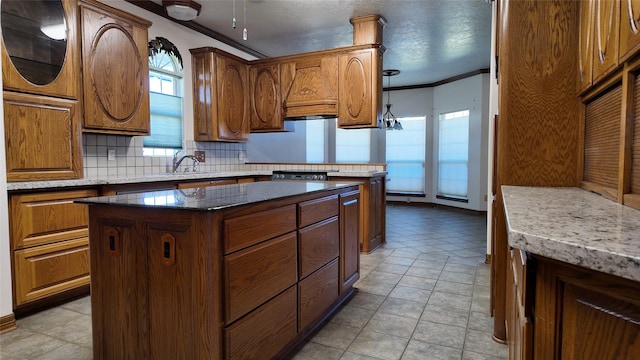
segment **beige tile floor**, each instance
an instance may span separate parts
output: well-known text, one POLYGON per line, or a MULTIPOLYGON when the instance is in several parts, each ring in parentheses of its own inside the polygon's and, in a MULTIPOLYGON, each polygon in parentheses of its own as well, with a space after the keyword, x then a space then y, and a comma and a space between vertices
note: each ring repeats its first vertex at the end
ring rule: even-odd
MULTIPOLYGON (((361 279, 355 284, 359 292, 293 354, 294 360, 371 359, 435 360, 442 359, 507 359, 507 347, 491 340, 493 322, 489 315, 489 266, 483 263, 486 251, 486 217, 451 210, 399 205, 387 205, 387 244, 371 254, 361 256, 361 279)), ((91 359, 91 312, 89 296, 18 320, 18 330, 0 336, 0 360, 29 359, 91 359)))

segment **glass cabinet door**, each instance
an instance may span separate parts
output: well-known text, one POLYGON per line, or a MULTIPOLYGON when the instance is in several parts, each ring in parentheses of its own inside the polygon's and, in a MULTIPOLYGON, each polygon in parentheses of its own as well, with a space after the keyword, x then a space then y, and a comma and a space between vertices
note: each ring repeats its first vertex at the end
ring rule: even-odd
POLYGON ((3 45, 3 80, 5 89, 70 98, 76 98, 79 81, 78 50, 76 34, 76 12, 77 2, 73 0, 56 1, 46 0, 3 0, 1 4, 0 21, 2 29, 3 45))

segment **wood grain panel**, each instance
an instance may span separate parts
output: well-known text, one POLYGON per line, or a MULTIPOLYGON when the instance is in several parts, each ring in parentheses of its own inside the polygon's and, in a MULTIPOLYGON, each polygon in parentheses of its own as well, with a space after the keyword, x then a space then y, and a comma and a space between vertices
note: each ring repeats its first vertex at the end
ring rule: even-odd
POLYGON ((15 305, 17 306, 84 285, 89 285, 89 258, 88 237, 72 240, 15 251, 14 255, 15 277, 15 305))
POLYGON ((26 181, 81 178, 83 174, 82 159, 81 136, 77 101, 4 91, 3 95, 4 107, 4 130, 6 142, 6 157, 7 181, 26 181))
POLYGON ((617 86, 586 105, 584 145, 584 181, 594 183, 617 191, 618 183, 621 113, 622 99, 622 86, 617 86))
POLYGON ((299 282, 298 287, 298 330, 300 331, 310 325, 324 313, 338 297, 339 291, 338 281, 339 265, 337 258, 325 266, 305 279, 299 282))
POLYGON ((226 324, 230 324, 274 296, 297 282, 297 244, 296 233, 294 232, 262 244, 257 245, 225 257, 224 262, 224 273, 226 316, 226 324))
POLYGON ((281 64, 283 112, 285 118, 312 115, 337 115, 338 93, 338 57, 334 55, 325 55, 316 54, 309 56, 303 57, 292 62, 286 62, 281 64))
POLYGON ((248 141, 248 136, 250 127, 249 104, 248 77, 248 68, 247 64, 240 60, 228 57, 224 57, 217 54, 216 59, 218 106, 218 128, 220 140, 243 141, 248 141))
POLYGON ((250 82, 251 94, 250 98, 251 104, 251 131, 254 132, 284 130, 284 124, 282 116, 282 102, 280 88, 280 67, 278 63, 266 63, 268 64, 254 65, 250 67, 250 82))
POLYGON ((544 186, 578 186, 580 115, 581 104, 577 96, 576 78, 578 78, 579 20, 579 2, 569 1, 554 2, 529 0, 523 1, 510 1, 502 0, 499 6, 499 43, 498 90, 500 126, 496 142, 497 159, 496 164, 496 210, 493 221, 497 225, 492 247, 492 302, 494 306, 494 339, 506 341, 505 316, 506 275, 508 245, 501 190, 501 185, 544 186))
POLYGON ((225 254, 241 249, 271 238, 296 230, 296 205, 287 205, 279 208, 258 212, 252 214, 224 220, 224 240, 225 254))
POLYGON ((595 27, 593 22, 595 11, 595 1, 580 1, 580 19, 578 57, 578 91, 580 92, 590 87, 592 83, 593 71, 593 61, 594 45, 595 35, 594 37, 595 27))
POLYGON ((293 286, 253 312, 248 316, 228 327, 225 332, 226 352, 226 359, 271 359, 290 341, 297 335, 296 292, 297 287, 293 286))
POLYGON ((302 279, 318 269, 339 255, 339 224, 338 217, 333 217, 322 222, 299 230, 299 276, 302 279))
POLYGON ((605 77, 618 66, 620 26, 620 0, 595 0, 595 11, 594 22, 595 30, 594 35, 595 37, 594 42, 593 79, 594 83, 605 77))
POLYGON ((298 207, 298 219, 299 227, 304 227, 319 221, 338 215, 339 210, 338 199, 338 195, 334 195, 300 203, 298 207))
POLYGON ((346 292, 359 278, 359 258, 360 252, 359 239, 360 223, 359 225, 360 209, 360 196, 359 191, 345 193, 340 195, 340 277, 340 294, 346 292))
POLYGON ((80 0, 81 10, 82 53, 84 105, 84 128, 88 129, 118 132, 125 134, 148 134, 150 125, 149 116, 149 84, 148 80, 147 29, 152 23, 94 0, 80 0))
POLYGON ((11 236, 14 250, 24 248, 87 236, 88 217, 87 206, 73 203, 74 199, 97 196, 97 190, 81 190, 13 195, 10 197, 11 211, 10 215, 11 227, 11 236))
POLYGON ((620 29, 620 47, 619 52, 620 56, 619 61, 622 62, 634 55, 640 48, 640 0, 621 0, 620 29))
POLYGON ((341 55, 339 59, 339 86, 338 121, 338 126, 342 128, 357 127, 380 127, 382 118, 382 84, 380 51, 375 49, 359 50, 341 55))
POLYGON ((609 296, 572 285, 568 284, 564 287, 562 311, 562 359, 600 360, 605 359, 628 360, 637 359, 640 352, 640 343, 638 339, 640 332, 640 308, 638 304, 633 304, 616 299, 609 296))

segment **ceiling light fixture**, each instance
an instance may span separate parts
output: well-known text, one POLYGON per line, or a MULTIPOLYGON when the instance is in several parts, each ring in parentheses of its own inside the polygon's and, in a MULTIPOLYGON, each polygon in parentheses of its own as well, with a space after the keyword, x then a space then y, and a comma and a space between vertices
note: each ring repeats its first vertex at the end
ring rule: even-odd
POLYGON ((387 93, 388 97, 386 107, 386 111, 383 116, 384 125, 387 130, 402 130, 403 128, 401 124, 393 114, 390 109, 392 105, 390 102, 390 77, 400 74, 400 70, 392 69, 382 70, 383 76, 388 76, 388 82, 387 93))
POLYGON ((162 3, 168 15, 173 18, 177 20, 184 21, 190 21, 195 19, 200 13, 201 5, 193 0, 163 0, 162 3))

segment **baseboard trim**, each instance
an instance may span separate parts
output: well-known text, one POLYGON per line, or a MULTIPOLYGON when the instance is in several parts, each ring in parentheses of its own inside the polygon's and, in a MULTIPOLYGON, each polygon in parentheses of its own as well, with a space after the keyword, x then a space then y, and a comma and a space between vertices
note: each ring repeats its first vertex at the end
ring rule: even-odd
POLYGON ((13 313, 0 317, 0 334, 3 334, 14 330, 17 329, 17 325, 15 319, 15 317, 13 313))

